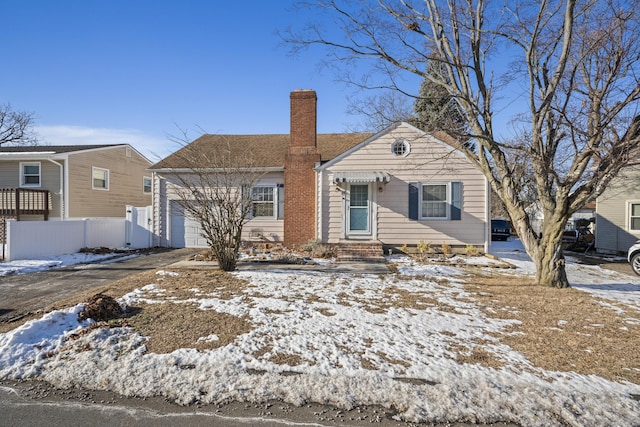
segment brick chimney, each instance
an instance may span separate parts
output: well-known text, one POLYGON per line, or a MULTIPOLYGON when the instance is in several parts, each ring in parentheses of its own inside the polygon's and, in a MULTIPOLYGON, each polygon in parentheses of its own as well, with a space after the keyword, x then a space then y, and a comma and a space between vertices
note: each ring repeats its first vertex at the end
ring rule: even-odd
POLYGON ((316 113, 317 99, 316 92, 312 90, 297 90, 290 93, 290 141, 285 160, 285 182, 284 221, 284 244, 290 247, 305 244, 316 237, 316 175, 314 169, 316 163, 320 161, 320 155, 316 143, 316 113))

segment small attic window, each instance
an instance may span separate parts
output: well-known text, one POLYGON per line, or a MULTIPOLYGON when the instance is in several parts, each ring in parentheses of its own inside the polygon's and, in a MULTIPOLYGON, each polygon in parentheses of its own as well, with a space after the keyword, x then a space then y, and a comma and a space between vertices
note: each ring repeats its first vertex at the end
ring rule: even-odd
POLYGON ((398 139, 394 141, 391 145, 391 153, 395 156, 400 157, 404 157, 408 155, 410 151, 410 146, 408 142, 407 141, 398 139))

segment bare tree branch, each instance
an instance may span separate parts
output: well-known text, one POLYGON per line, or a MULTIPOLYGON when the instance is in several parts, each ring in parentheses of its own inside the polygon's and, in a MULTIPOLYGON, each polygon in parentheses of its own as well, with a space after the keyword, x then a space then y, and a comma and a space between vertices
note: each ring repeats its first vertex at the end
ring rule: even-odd
POLYGON ((254 187, 267 171, 260 160, 260 154, 245 149, 241 152, 223 135, 205 135, 190 143, 185 131, 181 137, 170 137, 183 147, 164 160, 168 166, 164 166, 163 176, 168 180, 172 197, 178 200, 181 208, 200 223, 203 236, 206 240, 221 269, 225 271, 231 271, 235 269, 242 236, 243 227, 250 217, 254 204, 254 187))
POLYGON ((367 79, 360 82, 360 87, 388 87, 406 94, 417 93, 416 88, 400 87, 402 73, 414 74, 441 87, 458 103, 466 118, 469 132, 475 140, 474 149, 462 150, 470 161, 483 171, 495 193, 500 197, 529 254, 536 263, 538 282, 559 287, 568 287, 561 244, 564 224, 578 208, 596 198, 625 165, 638 160, 640 143, 636 120, 640 98, 640 0, 507 0, 498 3, 485 0, 366 0, 357 1, 318 0, 305 3, 305 7, 316 7, 323 18, 333 19, 331 30, 312 24, 298 32, 289 32, 284 38, 297 50, 311 46, 324 46, 336 61, 334 65, 347 67, 356 60, 379 74, 367 73, 367 79), (526 94, 521 105, 527 111, 514 114, 527 130, 521 135, 497 135, 495 128, 495 110, 512 92, 514 85, 523 88, 526 94), (534 230, 527 211, 533 190, 544 215, 541 235, 534 230), (425 64, 434 56, 441 62, 443 73, 430 72, 425 64), (522 181, 523 170, 532 175, 527 184, 522 181), (513 58, 511 67, 505 67, 503 57, 513 58), (513 168, 514 159, 524 163, 523 168, 513 168))
POLYGON ((13 111, 9 104, 0 106, 0 145, 9 144, 31 144, 35 143, 36 139, 33 133, 33 125, 34 117, 32 113, 13 111))

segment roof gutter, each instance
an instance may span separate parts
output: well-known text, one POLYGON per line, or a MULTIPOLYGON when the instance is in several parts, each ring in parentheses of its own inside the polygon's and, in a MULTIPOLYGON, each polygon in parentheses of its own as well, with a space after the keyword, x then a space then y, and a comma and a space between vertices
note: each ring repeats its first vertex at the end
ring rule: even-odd
POLYGON ((5 160, 9 161, 18 160, 30 160, 34 161, 38 160, 49 159, 57 153, 50 151, 45 152, 40 152, 18 153, 14 153, 0 152, 0 161, 5 160))

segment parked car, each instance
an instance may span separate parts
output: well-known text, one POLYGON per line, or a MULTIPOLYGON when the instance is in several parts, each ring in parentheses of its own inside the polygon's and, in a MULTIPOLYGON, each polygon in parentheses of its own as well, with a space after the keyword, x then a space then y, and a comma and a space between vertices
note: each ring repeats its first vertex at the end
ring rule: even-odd
POLYGON ((634 272, 638 275, 640 275, 640 240, 628 249, 628 260, 634 272))
POLYGON ((502 219, 491 219, 491 241, 506 241, 511 234, 511 229, 509 224, 506 220, 502 219))

